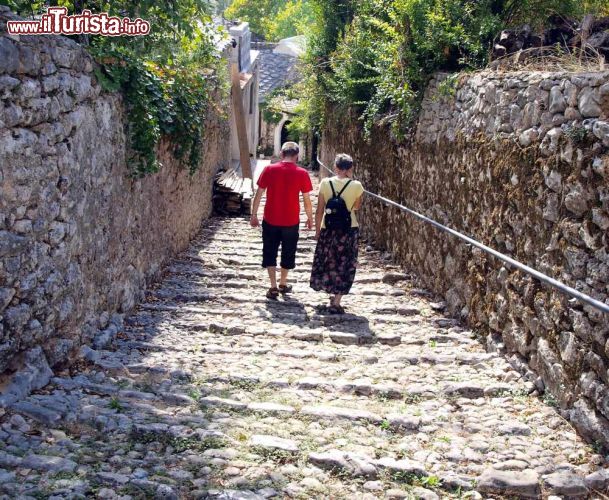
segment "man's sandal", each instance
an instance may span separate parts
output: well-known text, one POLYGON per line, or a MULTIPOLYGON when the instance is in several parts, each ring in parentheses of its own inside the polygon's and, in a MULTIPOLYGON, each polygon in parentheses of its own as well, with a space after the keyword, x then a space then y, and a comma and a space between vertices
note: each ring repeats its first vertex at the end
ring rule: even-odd
POLYGON ((278 289, 280 293, 284 294, 291 293, 293 289, 292 285, 279 285, 278 289))
POLYGON ((275 287, 272 287, 267 291, 266 296, 269 300, 270 299, 276 300, 279 296, 280 291, 279 289, 275 287))

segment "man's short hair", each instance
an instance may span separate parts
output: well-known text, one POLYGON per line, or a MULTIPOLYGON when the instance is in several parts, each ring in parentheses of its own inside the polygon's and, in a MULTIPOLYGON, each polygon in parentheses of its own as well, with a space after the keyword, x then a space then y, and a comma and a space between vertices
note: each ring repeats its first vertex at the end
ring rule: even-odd
POLYGON ((284 157, 291 157, 298 156, 300 150, 298 144, 290 141, 283 144, 281 150, 281 156, 284 157))
POLYGON ((338 154, 335 159, 335 166, 340 170, 345 171, 350 170, 353 166, 353 162, 354 164, 352 157, 346 154, 338 154))

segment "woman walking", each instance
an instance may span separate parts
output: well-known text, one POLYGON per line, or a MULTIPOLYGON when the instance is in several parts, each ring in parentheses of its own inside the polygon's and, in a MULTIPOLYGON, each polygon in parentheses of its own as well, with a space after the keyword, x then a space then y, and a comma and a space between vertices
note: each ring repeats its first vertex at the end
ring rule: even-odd
POLYGON ((360 182, 353 180, 353 159, 347 154, 336 155, 334 169, 336 176, 323 179, 320 185, 316 215, 316 234, 317 244, 313 264, 310 285, 316 291, 324 291, 330 294, 330 305, 328 311, 333 314, 344 314, 344 309, 341 304, 342 297, 349 293, 354 281, 357 266, 359 235, 359 226, 355 213, 361 206, 364 189, 360 182))

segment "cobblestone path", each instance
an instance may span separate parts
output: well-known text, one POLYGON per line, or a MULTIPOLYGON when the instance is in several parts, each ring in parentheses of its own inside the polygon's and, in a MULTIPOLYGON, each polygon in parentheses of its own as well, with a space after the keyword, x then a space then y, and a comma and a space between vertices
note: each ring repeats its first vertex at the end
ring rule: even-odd
POLYGON ((302 236, 294 294, 277 302, 265 300, 266 282, 260 266, 261 236, 242 219, 213 219, 207 223, 188 251, 172 262, 162 283, 148 293, 147 300, 126 321, 125 328, 106 349, 83 349, 82 358, 69 372, 59 373, 49 386, 0 416, 0 498, 212 498, 233 499, 292 498, 308 499, 447 498, 537 498, 550 495, 566 498, 604 498, 609 476, 600 469, 604 463, 558 414, 551 401, 532 396, 533 384, 523 381, 502 356, 487 354, 472 332, 444 316, 442 303, 437 303, 379 252, 363 247, 355 292, 344 301, 350 313, 342 317, 322 314, 325 297, 308 289, 308 276, 315 244, 310 233, 302 236))

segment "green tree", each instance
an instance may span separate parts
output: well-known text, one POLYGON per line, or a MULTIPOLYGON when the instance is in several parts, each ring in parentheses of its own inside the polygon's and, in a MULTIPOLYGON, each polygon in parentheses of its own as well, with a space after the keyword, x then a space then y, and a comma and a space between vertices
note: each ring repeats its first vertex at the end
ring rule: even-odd
POLYGON ((234 0, 225 12, 225 17, 231 19, 237 19, 248 22, 252 31, 270 41, 274 41, 293 36, 307 33, 314 21, 314 11, 310 0, 234 0))
POLYGON ((326 103, 359 109, 367 133, 378 119, 392 123, 395 133, 402 134, 414 116, 423 91, 431 75, 439 69, 454 70, 483 67, 487 62, 493 39, 501 29, 526 23, 541 29, 551 14, 580 17, 586 12, 601 14, 609 9, 605 0, 428 0, 313 0, 315 19, 308 46, 306 75, 309 87, 305 95, 309 101, 307 114, 317 123, 323 120, 326 103))
POLYGON ((151 30, 147 36, 135 37, 90 37, 93 44, 98 46, 105 45, 115 47, 120 46, 143 57, 148 57, 163 63, 172 62, 175 55, 181 52, 185 40, 200 37, 202 31, 206 31, 205 25, 210 23, 212 7, 209 0, 177 0, 165 2, 150 0, 58 0, 50 1, 5 0, 10 9, 23 16, 29 16, 41 13, 49 3, 67 8, 69 14, 79 13, 86 8, 96 13, 107 12, 113 16, 134 18, 139 17, 150 22, 151 30))
POLYGON ((314 21, 314 14, 312 5, 306 0, 288 0, 283 7, 276 12, 274 16, 267 20, 265 24, 265 36, 271 40, 277 40, 307 33, 314 21))
POLYGON ((238 19, 249 23, 251 31, 261 36, 265 34, 265 21, 274 14, 279 0, 234 0, 225 11, 225 17, 228 19, 238 19))

